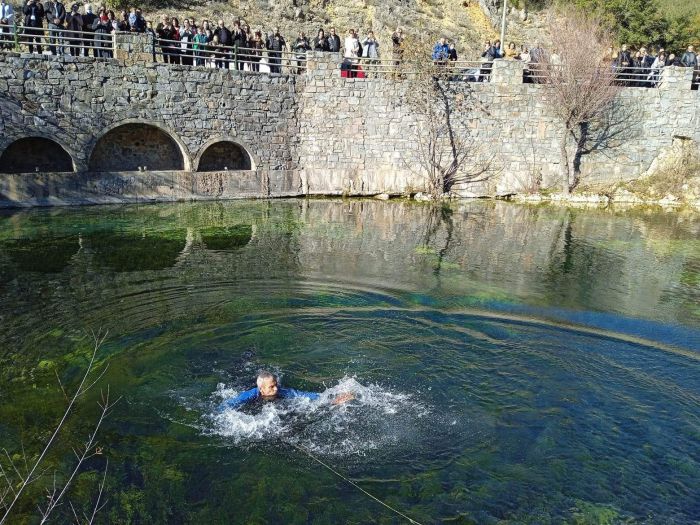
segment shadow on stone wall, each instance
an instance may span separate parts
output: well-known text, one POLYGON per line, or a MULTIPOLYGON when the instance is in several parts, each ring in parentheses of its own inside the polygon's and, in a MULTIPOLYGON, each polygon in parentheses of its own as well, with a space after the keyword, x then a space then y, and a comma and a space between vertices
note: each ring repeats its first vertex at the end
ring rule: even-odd
POLYGON ((203 153, 199 162, 197 171, 202 172, 209 172, 229 170, 253 170, 250 156, 245 149, 234 142, 230 141, 221 141, 210 145, 203 153))
POLYGON ((72 158, 61 145, 49 139, 41 137, 25 137, 12 142, 4 151, 0 157, 0 172, 5 173, 61 172, 74 172, 74 167, 72 158))
POLYGON ((138 171, 140 167, 145 167, 152 171, 159 171, 182 170, 186 168, 182 152, 176 141, 167 133, 159 128, 148 124, 130 123, 121 125, 109 131, 98 140, 90 157, 89 164, 90 171, 105 172, 138 171))

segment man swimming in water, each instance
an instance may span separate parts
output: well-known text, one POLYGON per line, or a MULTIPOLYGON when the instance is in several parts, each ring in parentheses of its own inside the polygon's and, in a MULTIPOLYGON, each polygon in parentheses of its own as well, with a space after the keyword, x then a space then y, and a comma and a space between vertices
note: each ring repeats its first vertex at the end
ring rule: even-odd
MULTIPOLYGON (((258 374, 256 382, 257 386, 223 402, 221 406, 221 410, 229 408, 237 408, 247 403, 260 399, 269 401, 280 398, 287 399, 303 397, 312 400, 319 400, 320 394, 312 392, 306 392, 288 388, 280 388, 278 382, 277 377, 271 373, 266 371, 262 371, 258 374)), ((354 399, 353 393, 344 393, 337 396, 332 402, 333 405, 338 405, 354 399)))

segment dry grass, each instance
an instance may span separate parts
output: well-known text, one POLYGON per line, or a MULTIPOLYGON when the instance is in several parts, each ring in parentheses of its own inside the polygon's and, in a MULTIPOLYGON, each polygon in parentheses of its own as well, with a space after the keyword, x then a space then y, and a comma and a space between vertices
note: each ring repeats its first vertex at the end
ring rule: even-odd
POLYGON ((700 197, 700 158, 689 159, 685 158, 666 165, 651 176, 626 184, 626 189, 644 198, 653 199, 660 199, 670 195, 686 200, 693 200, 700 197))

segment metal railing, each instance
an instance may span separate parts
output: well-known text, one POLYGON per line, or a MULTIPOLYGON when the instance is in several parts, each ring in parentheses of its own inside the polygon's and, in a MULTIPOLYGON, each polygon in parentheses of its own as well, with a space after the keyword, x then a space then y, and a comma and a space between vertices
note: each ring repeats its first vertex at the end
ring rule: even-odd
POLYGON ((31 53, 36 52, 40 54, 83 56, 90 56, 106 59, 113 58, 115 44, 113 32, 73 31, 64 29, 18 26, 13 28, 5 26, 0 34, 0 49, 20 52, 25 50, 31 53))
MULTIPOLYGON (((175 64, 261 73, 300 75, 306 72, 307 57, 305 51, 269 50, 263 47, 252 48, 177 40, 169 40, 150 37, 146 51, 151 53, 154 61, 175 64)), ((75 31, 52 28, 0 25, 0 51, 23 51, 62 56, 68 55, 110 59, 114 57, 116 32, 75 31)), ((427 71, 433 76, 452 81, 475 82, 491 82, 493 61, 427 61, 403 60, 396 58, 345 58, 337 65, 341 77, 366 79, 381 78, 401 79, 414 77, 427 71)), ((661 84, 663 67, 657 68, 612 66, 600 70, 601 82, 613 77, 616 84, 622 87, 656 88, 661 84)), ((523 83, 547 84, 557 77, 557 65, 538 63, 526 63, 523 73, 523 83)), ((700 66, 693 70, 692 90, 700 90, 700 66)))
POLYGON ((422 74, 426 74, 447 80, 471 82, 490 82, 493 62, 465 61, 461 60, 453 61, 428 61, 422 62, 411 60, 364 58, 344 58, 338 66, 341 77, 366 79, 381 78, 391 78, 395 79, 408 78, 413 78, 422 74))
POLYGON ((155 39, 153 49, 154 60, 175 64, 261 73, 297 75, 305 73, 306 69, 306 52, 273 51, 262 48, 249 48, 234 46, 224 46, 210 42, 206 43, 160 39, 155 39))
MULTIPOLYGON (((614 81, 618 86, 625 87, 632 87, 655 88, 659 87, 661 80, 663 67, 659 68, 629 67, 618 67, 612 66, 609 68, 599 68, 598 73, 601 82, 605 82, 614 81)), ((523 73, 523 79, 524 83, 548 84, 563 74, 563 66, 539 63, 527 63, 523 73)))

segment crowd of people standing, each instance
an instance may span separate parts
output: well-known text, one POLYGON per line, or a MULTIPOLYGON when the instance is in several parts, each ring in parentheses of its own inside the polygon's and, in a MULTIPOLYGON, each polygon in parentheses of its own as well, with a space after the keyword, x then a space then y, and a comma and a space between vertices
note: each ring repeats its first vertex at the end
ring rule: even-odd
MULTIPOLYGON (((21 34, 16 35, 14 10, 7 0, 0 0, 0 48, 12 48, 18 43, 25 45, 30 52, 87 56, 111 58, 113 53, 112 33, 121 32, 143 33, 151 37, 151 50, 154 56, 161 55, 164 62, 171 63, 255 71, 261 71, 261 63, 272 73, 280 73, 283 61, 293 71, 302 72, 307 51, 342 53, 343 61, 341 69, 344 76, 363 76, 362 65, 378 64, 383 57, 397 64, 404 58, 404 34, 400 27, 391 35, 390 56, 382 57, 383 47, 371 29, 361 38, 355 29, 349 29, 342 39, 333 26, 329 31, 320 28, 315 37, 309 38, 302 30, 289 44, 278 28, 266 33, 236 19, 230 29, 221 18, 216 24, 205 19, 198 23, 192 18, 185 18, 181 24, 178 18, 163 15, 156 26, 145 19, 140 9, 121 10, 118 14, 102 6, 93 12, 92 6, 73 4, 68 11, 60 0, 26 0, 21 12, 21 34)), ((610 49, 605 58, 626 85, 653 85, 659 81, 661 69, 668 66, 700 68, 699 58, 691 45, 680 57, 660 47, 654 52, 644 46, 633 52, 626 44, 618 50, 610 49)), ((540 63, 556 65, 561 62, 556 50, 546 51, 538 44, 530 48, 510 42, 506 48, 498 40, 485 42, 480 58, 482 65, 472 71, 473 80, 483 80, 495 59, 521 60, 527 64, 526 75, 540 63)), ((433 45, 431 59, 435 65, 445 65, 458 60, 455 43, 442 38, 433 45)))

